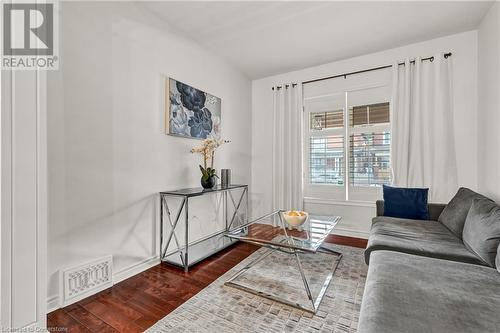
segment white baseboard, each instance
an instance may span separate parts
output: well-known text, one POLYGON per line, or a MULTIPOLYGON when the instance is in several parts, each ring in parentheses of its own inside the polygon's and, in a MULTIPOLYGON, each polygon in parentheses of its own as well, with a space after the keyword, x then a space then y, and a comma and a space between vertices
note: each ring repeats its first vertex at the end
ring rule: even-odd
MULTIPOLYGON (((159 256, 152 256, 141 261, 117 272, 113 274, 113 284, 116 284, 124 280, 140 273, 160 263, 159 256)), ((52 295, 47 298, 47 313, 54 311, 60 308, 61 306, 59 295, 52 295)), ((89 294, 84 296, 87 297, 92 296, 89 294)), ((101 291, 100 290, 93 293, 94 294, 101 291)))
POLYGON ((56 310, 60 308, 60 304, 59 295, 52 295, 54 296, 49 296, 47 300, 47 313, 49 313, 56 310))
POLYGON ((113 274, 113 284, 116 284, 124 280, 140 273, 158 264, 160 264, 160 260, 158 256, 155 256, 148 258, 119 271, 113 274))
POLYGON ((369 238, 369 234, 370 233, 357 230, 347 229, 337 227, 333 229, 332 234, 342 236, 353 237, 357 238, 368 239, 369 238))

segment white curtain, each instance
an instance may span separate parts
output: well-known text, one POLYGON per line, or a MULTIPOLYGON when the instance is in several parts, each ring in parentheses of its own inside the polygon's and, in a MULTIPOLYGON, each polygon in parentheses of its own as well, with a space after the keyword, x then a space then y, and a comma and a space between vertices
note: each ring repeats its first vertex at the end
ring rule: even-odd
POLYGON ((391 106, 391 162, 393 170, 393 185, 403 187, 429 187, 429 201, 438 202, 447 202, 457 190, 457 173, 453 119, 452 91, 452 67, 451 58, 445 59, 443 54, 436 54, 432 62, 428 60, 422 61, 418 57, 413 64, 407 59, 404 66, 400 66, 396 63, 393 67, 393 94, 391 106))
MULTIPOLYGON (((300 97, 301 85, 289 83, 273 87, 274 94, 273 127, 273 134, 272 147, 273 155, 272 172, 273 176, 272 189, 272 203, 273 211, 281 209, 288 210, 292 209, 301 210, 303 205, 302 184, 302 114, 300 106, 300 97)), ((273 224, 277 225, 277 220, 273 220, 273 224)))

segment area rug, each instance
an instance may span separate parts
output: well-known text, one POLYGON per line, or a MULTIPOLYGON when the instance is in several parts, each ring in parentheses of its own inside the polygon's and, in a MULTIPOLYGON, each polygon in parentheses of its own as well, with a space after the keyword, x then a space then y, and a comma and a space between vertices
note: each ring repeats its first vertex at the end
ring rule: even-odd
MULTIPOLYGON (((233 332, 356 332, 367 270, 362 249, 325 243, 327 248, 344 253, 335 271, 333 278, 320 305, 318 313, 314 314, 225 285, 223 284, 239 270, 262 254, 266 249, 260 249, 251 255, 154 325, 147 332, 215 332, 220 333, 233 332)), ((307 299, 299 272, 293 257, 279 252, 274 252, 245 274, 238 278, 238 282, 252 286, 271 294, 288 295, 288 299, 301 304, 307 304, 307 299)), ((310 282, 312 292, 315 297, 322 286, 325 275, 333 268, 332 261, 335 257, 324 254, 302 254, 301 259, 306 276, 310 282)))

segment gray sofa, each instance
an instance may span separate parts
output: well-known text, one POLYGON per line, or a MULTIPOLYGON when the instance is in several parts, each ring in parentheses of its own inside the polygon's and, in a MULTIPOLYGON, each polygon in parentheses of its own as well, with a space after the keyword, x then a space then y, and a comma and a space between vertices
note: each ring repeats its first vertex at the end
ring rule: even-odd
POLYGON ((419 255, 441 259, 453 260, 467 263, 480 264, 485 264, 482 260, 466 248, 461 239, 452 232, 442 223, 438 221, 440 215, 446 206, 443 204, 429 204, 429 220, 425 222, 421 220, 402 219, 383 216, 383 206, 384 202, 380 200, 377 203, 377 217, 373 218, 371 231, 367 247, 365 251, 365 262, 369 264, 371 253, 376 250, 391 250, 411 254, 419 255))
MULTIPOLYGON (((489 260, 486 252, 476 246, 471 245, 469 231, 464 230, 465 220, 468 222, 465 229, 470 228, 472 216, 467 216, 473 205, 479 206, 480 200, 488 200, 487 204, 492 201, 470 190, 461 188, 449 205, 429 204, 429 221, 392 218, 383 216, 383 201, 377 201, 377 217, 373 218, 371 231, 365 255, 365 261, 369 266, 359 321, 358 332, 364 333, 393 332, 500 332, 500 274, 494 266, 500 266, 500 255, 496 255, 496 265, 489 260)), ((477 238, 483 237, 487 242, 498 236, 499 227, 495 226, 492 237, 479 233, 473 236, 477 238)), ((493 215, 498 214, 492 221, 500 225, 498 210, 491 210, 493 215)), ((500 251, 499 238, 494 251, 500 251)))

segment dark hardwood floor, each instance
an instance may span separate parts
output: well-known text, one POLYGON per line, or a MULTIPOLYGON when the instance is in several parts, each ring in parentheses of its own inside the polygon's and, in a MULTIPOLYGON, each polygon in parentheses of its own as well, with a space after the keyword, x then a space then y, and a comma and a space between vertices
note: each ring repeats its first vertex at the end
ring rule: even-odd
MULTIPOLYGON (((163 263, 119 283, 108 289, 69 306, 52 312, 47 315, 47 327, 50 332, 142 332, 193 296, 260 247, 239 242, 192 267, 188 273, 176 267, 163 263)), ((326 242, 356 247, 365 248, 368 240, 341 236, 329 235, 326 242)), ((253 225, 250 230, 251 234, 271 239, 279 234, 279 229, 266 225, 253 225)))

